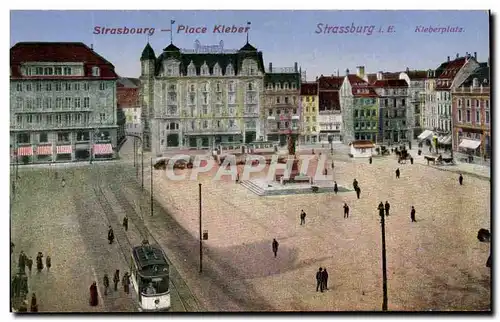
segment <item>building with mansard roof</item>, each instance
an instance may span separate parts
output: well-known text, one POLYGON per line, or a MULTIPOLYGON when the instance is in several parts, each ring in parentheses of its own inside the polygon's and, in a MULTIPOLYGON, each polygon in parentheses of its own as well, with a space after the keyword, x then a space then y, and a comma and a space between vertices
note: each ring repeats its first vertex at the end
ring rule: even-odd
POLYGON ((19 42, 10 49, 10 125, 12 157, 11 161, 25 163, 63 162, 114 157, 117 141, 117 114, 116 81, 118 77, 111 63, 83 43, 77 42, 19 42))
POLYGON ((156 155, 160 155, 170 148, 215 148, 226 144, 247 143, 264 138, 264 125, 261 112, 264 76, 263 54, 247 42, 240 50, 230 51, 224 50, 222 42, 219 46, 202 46, 197 42, 195 50, 182 50, 173 44, 168 45, 157 58, 149 42, 141 54, 140 99, 144 149, 152 151, 156 155))

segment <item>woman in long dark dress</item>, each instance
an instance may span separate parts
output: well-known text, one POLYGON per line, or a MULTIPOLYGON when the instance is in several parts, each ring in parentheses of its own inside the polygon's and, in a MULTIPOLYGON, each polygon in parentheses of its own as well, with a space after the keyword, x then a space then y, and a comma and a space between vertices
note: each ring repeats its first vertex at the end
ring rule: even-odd
POLYGON ((98 304, 98 293, 97 289, 96 282, 93 282, 91 286, 90 287, 90 305, 93 306, 97 306, 98 304))

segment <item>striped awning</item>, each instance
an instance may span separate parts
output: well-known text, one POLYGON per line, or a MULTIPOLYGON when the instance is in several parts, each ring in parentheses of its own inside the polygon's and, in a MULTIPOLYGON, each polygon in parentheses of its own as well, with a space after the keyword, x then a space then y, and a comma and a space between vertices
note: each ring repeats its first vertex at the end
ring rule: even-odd
POLYGON ((25 146, 23 147, 19 147, 17 150, 18 157, 19 156, 32 156, 33 154, 33 150, 32 146, 25 146))
POLYGON ((45 145, 43 146, 38 146, 36 149, 36 154, 39 155, 52 155, 52 145, 45 145))
POLYGON ((94 154, 96 155, 100 155, 113 154, 113 151, 112 144, 107 143, 109 144, 95 144, 93 148, 94 154))
POLYGON ((61 146, 57 146, 57 154, 71 154, 72 152, 72 146, 70 145, 63 145, 61 146))

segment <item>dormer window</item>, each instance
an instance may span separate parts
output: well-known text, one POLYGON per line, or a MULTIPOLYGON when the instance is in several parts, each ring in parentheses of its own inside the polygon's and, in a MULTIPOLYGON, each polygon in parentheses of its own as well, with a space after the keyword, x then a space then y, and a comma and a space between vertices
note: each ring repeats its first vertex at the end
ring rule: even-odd
POLYGON ((229 64, 226 68, 226 75, 229 76, 234 76, 234 69, 232 65, 233 64, 229 64))
POLYGON ((209 69, 207 64, 206 63, 206 62, 202 65, 201 70, 201 75, 205 76, 209 75, 209 69))
POLYGON ((281 84, 280 83, 276 83, 275 85, 275 89, 278 90, 282 89, 281 88, 281 84))
POLYGON ((296 84, 294 83, 292 83, 291 86, 294 91, 296 88, 296 84))
POLYGON ((267 85, 267 89, 270 90, 274 89, 273 88, 273 84, 272 83, 268 83, 267 85))
POLYGON ((289 86, 288 87, 288 83, 284 83, 284 89, 287 90, 288 90, 289 86))
POLYGON ((193 64, 192 60, 188 66, 187 73, 188 71, 188 76, 196 76, 196 69, 194 63, 193 64))
POLYGON ((248 89, 249 91, 253 91, 254 89, 253 90, 253 86, 252 82, 249 82, 248 85, 248 89))
POLYGON ((193 84, 191 84, 189 90, 191 92, 195 92, 195 85, 193 84))
POLYGON ((213 68, 213 75, 216 76, 221 76, 221 69, 218 63, 217 62, 213 68))

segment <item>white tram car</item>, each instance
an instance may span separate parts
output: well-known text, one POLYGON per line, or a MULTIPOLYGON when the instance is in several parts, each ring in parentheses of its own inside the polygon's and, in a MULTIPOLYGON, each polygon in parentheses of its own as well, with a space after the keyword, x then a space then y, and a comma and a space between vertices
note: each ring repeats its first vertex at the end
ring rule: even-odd
POLYGON ((171 303, 169 285, 169 266, 166 259, 166 256, 161 248, 156 245, 150 245, 145 241, 142 246, 137 246, 132 249, 131 268, 131 281, 138 297, 137 299, 142 311, 160 311, 170 309, 171 303))

